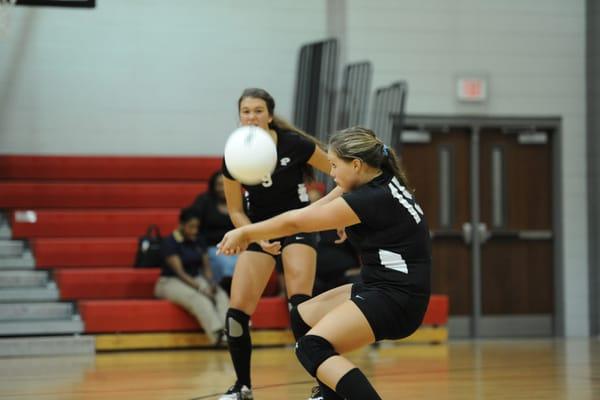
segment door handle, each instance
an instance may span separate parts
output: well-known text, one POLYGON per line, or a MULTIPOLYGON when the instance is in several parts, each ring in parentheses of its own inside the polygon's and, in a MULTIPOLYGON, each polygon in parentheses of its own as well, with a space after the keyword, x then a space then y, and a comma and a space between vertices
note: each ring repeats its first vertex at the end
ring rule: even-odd
POLYGON ((473 233, 472 224, 469 222, 465 222, 462 226, 463 241, 468 245, 472 242, 472 237, 473 233))
POLYGON ((486 223, 482 222, 481 221, 478 225, 478 232, 480 240, 480 243, 483 244, 489 240, 491 236, 491 234, 487 227, 486 223))
POLYGON ((478 224, 476 232, 474 232, 473 225, 469 222, 465 222, 462 226, 463 240, 467 245, 472 243, 474 234, 477 234, 481 244, 485 243, 491 237, 491 233, 487 228, 486 224, 482 222, 478 224))

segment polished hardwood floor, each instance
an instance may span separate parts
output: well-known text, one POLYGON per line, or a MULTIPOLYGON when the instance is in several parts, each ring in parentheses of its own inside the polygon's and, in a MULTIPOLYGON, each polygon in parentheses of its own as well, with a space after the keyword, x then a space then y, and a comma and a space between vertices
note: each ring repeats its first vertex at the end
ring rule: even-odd
MULTIPOLYGON (((600 340, 453 341, 448 344, 427 346, 384 344, 379 349, 370 348, 355 352, 350 357, 370 378, 384 399, 461 399, 568 399, 585 400, 600 399, 600 340)), ((227 351, 199 350, 176 351, 103 353, 94 356, 84 357, 11 358, 0 359, 0 399, 25 399, 48 400, 52 399, 171 400, 214 399, 233 382, 233 372, 227 351)), ((291 348, 269 348, 255 350, 253 358, 255 400, 306 399, 312 385, 311 381, 295 359, 291 348)))

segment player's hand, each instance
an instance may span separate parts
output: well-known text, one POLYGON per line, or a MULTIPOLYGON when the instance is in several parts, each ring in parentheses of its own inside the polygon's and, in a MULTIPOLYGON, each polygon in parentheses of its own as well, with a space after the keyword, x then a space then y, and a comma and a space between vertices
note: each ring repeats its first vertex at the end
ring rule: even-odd
POLYGON ((281 244, 279 241, 271 242, 267 240, 263 240, 259 242, 259 244, 264 251, 272 255, 277 255, 281 254, 281 244))
POLYGON ((337 230, 338 238, 339 239, 334 242, 336 244, 340 244, 346 241, 347 237, 346 233, 344 228, 338 228, 337 230))
POLYGON ((234 255, 239 254, 248 248, 249 242, 244 233, 242 228, 238 228, 230 231, 226 233, 221 241, 217 246, 217 253, 227 255, 234 255))

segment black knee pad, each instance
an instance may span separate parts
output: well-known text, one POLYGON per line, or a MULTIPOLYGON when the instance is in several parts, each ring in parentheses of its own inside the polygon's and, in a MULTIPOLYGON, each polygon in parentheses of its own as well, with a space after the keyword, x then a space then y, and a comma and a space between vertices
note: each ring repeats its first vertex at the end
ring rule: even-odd
POLYGON ((302 303, 310 299, 311 297, 310 295, 304 294, 295 294, 290 297, 288 301, 291 307, 296 307, 302 303))
POLYGON ((242 337, 249 335, 249 323, 250 317, 242 311, 233 308, 229 308, 226 314, 225 328, 227 333, 228 339, 234 339, 242 337))
POLYGON ((301 337, 305 335, 311 328, 303 319, 295 305, 290 311, 290 317, 291 327, 296 340, 296 341, 301 337))
POLYGON ((316 373, 319 366, 330 357, 338 355, 333 348, 333 346, 323 337, 315 335, 306 335, 298 340, 296 347, 296 355, 303 367, 314 377, 316 377, 316 373))

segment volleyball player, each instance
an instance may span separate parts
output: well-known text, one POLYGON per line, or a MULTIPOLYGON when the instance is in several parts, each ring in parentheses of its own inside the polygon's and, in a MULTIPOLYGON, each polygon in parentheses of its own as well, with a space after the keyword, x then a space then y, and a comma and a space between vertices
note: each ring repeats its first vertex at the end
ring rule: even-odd
POLYGON ((331 175, 344 193, 336 192, 319 202, 301 209, 291 211, 262 222, 241 227, 227 233, 218 247, 225 254, 235 254, 247 248, 251 242, 289 236, 299 232, 315 232, 344 226, 349 240, 359 251, 362 264, 361 275, 364 283, 346 285, 326 292, 291 309, 292 328, 299 336, 296 346, 297 357, 306 370, 319 381, 322 399, 380 399, 379 395, 362 372, 341 355, 382 339, 399 339, 409 336, 419 327, 426 311, 430 294, 431 250, 429 232, 423 213, 408 187, 408 182, 394 152, 382 143, 371 130, 356 127, 347 129, 332 136, 329 143, 328 157, 331 164, 331 175))
MULTIPOLYGON (((242 227, 251 223, 262 221, 287 211, 304 207, 309 204, 309 197, 304 182, 306 169, 312 167, 327 173, 329 169, 329 162, 326 154, 317 144, 315 139, 274 115, 275 103, 271 95, 262 89, 251 88, 244 91, 238 101, 240 124, 259 126, 269 133, 277 146, 277 164, 274 172, 257 185, 242 185, 229 173, 226 163, 223 164, 224 186, 227 205, 231 220, 236 227, 242 227)), ((277 255, 281 257, 289 302, 294 307, 311 297, 316 267, 315 235, 307 232, 294 232, 294 234, 272 237, 272 241, 258 240, 250 244, 239 257, 235 267, 232 283, 230 304, 225 325, 230 354, 236 374, 236 382, 219 400, 247 400, 252 398, 250 366, 252 346, 249 329, 250 318, 274 269, 277 255)))

